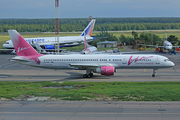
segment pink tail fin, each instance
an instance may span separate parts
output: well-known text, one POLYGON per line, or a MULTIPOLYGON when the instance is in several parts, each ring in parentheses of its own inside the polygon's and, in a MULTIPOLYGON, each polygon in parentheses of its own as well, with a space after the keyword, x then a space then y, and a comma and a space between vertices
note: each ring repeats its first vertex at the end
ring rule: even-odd
MULTIPOLYGON (((86 39, 86 35, 84 35, 84 40, 85 50, 87 50, 87 44, 86 39)), ((85 33, 85 32, 84 31, 84 33, 85 33)))
POLYGON ((40 55, 31 45, 27 43, 23 37, 15 30, 8 30, 8 32, 10 36, 16 52, 18 56, 27 56, 36 55, 40 55))
MULTIPOLYGON (((85 50, 88 51, 90 53, 92 52, 87 47, 86 35, 84 34, 84 45, 85 45, 85 50)), ((85 33, 85 32, 84 32, 85 33)))

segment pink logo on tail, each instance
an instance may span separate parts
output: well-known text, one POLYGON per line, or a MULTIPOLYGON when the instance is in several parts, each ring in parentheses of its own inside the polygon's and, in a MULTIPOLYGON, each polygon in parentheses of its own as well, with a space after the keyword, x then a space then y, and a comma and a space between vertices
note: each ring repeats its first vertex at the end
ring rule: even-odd
POLYGON ((15 52, 16 50, 18 56, 30 56, 35 55, 42 56, 29 44, 28 44, 26 40, 15 30, 8 30, 10 36, 15 49, 15 52))
POLYGON ((23 48, 19 47, 18 48, 18 52, 17 50, 18 53, 22 51, 30 48, 31 47, 21 47, 23 48))

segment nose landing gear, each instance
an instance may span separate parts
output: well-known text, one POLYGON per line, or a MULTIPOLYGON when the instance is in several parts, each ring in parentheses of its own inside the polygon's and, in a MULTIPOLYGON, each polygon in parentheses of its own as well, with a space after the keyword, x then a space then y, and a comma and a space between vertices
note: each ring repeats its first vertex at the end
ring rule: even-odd
POLYGON ((175 56, 176 55, 176 51, 168 51, 168 54, 171 55, 172 55, 173 52, 175 56))
POLYGON ((156 72, 154 71, 159 69, 153 69, 153 72, 152 77, 155 77, 156 72))

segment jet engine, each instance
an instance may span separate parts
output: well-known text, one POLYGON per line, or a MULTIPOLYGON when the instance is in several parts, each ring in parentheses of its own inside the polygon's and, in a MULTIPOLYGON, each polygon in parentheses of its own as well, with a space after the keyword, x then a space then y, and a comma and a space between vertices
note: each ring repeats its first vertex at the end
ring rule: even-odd
POLYGON ((40 47, 43 49, 54 49, 56 48, 52 45, 41 45, 40 47))
POLYGON ((156 51, 159 51, 159 48, 156 48, 156 51))
POLYGON ((177 48, 176 51, 180 51, 180 48, 177 48))
POLYGON ((101 73, 99 74, 104 75, 109 76, 114 75, 115 70, 114 66, 103 66, 98 68, 93 72, 97 73, 101 73))

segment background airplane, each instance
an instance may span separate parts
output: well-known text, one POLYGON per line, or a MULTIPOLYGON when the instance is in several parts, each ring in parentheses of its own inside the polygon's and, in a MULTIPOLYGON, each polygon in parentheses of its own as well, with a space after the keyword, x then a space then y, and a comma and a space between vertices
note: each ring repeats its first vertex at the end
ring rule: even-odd
MULTIPOLYGON (((179 46, 173 46, 172 43, 167 40, 167 30, 166 33, 166 40, 164 41, 162 46, 153 45, 144 45, 146 46, 156 47, 155 51, 159 52, 163 52, 162 48, 163 49, 168 50, 169 55, 170 54, 174 53, 175 55, 177 50, 178 51, 180 51, 180 50, 179 46), (175 48, 176 48, 176 52, 175 50, 172 49, 175 48)), ((139 45, 143 45, 145 44, 137 44, 139 45)))
POLYGON ((167 30, 166 33, 166 39, 163 43, 163 46, 156 46, 156 51, 157 51, 161 52, 159 48, 165 48, 163 49, 168 50, 169 55, 170 54, 174 53, 175 55, 177 50, 178 51, 180 51, 180 50, 179 46, 173 46, 172 43, 167 40, 167 30), (175 50, 172 49, 175 48, 176 48, 176 52, 175 50))
POLYGON ((43 55, 38 53, 32 46, 28 44, 20 34, 15 30, 8 30, 10 36, 18 56, 12 58, 11 61, 19 63, 30 66, 43 68, 52 69, 63 69, 63 70, 67 69, 86 70, 86 74, 82 76, 86 78, 88 77, 89 78, 93 76, 93 73, 99 73, 102 75, 108 75, 106 76, 114 75, 114 72, 116 72, 116 69, 153 69, 153 73, 152 77, 155 77, 155 70, 162 68, 166 68, 173 67, 175 64, 172 62, 166 57, 158 55, 153 55, 149 54, 149 55, 141 54, 137 54, 137 55, 133 54, 129 55, 109 55, 103 54, 97 55, 91 54, 93 55, 43 55))
MULTIPOLYGON (((94 52, 97 52, 98 50, 95 46, 91 46, 87 43, 86 36, 87 35, 84 35, 84 43, 85 49, 81 51, 81 54, 90 54, 94 52)), ((84 33, 85 34, 85 30, 84 33)))
MULTIPOLYGON (((84 42, 84 35, 86 35, 87 42, 90 42, 97 39, 95 37, 91 37, 92 33, 95 23, 95 19, 92 19, 91 21, 81 34, 80 36, 69 36, 59 37, 59 40, 60 48, 65 47, 71 47, 83 44, 84 42)), ((54 45, 56 44, 55 39, 55 37, 40 37, 38 38, 24 38, 28 43, 34 47, 36 47, 38 45, 43 49, 54 49, 55 47, 54 45)), ((14 49, 14 48, 13 44, 11 40, 9 40, 5 42, 2 46, 7 49, 14 49)))

